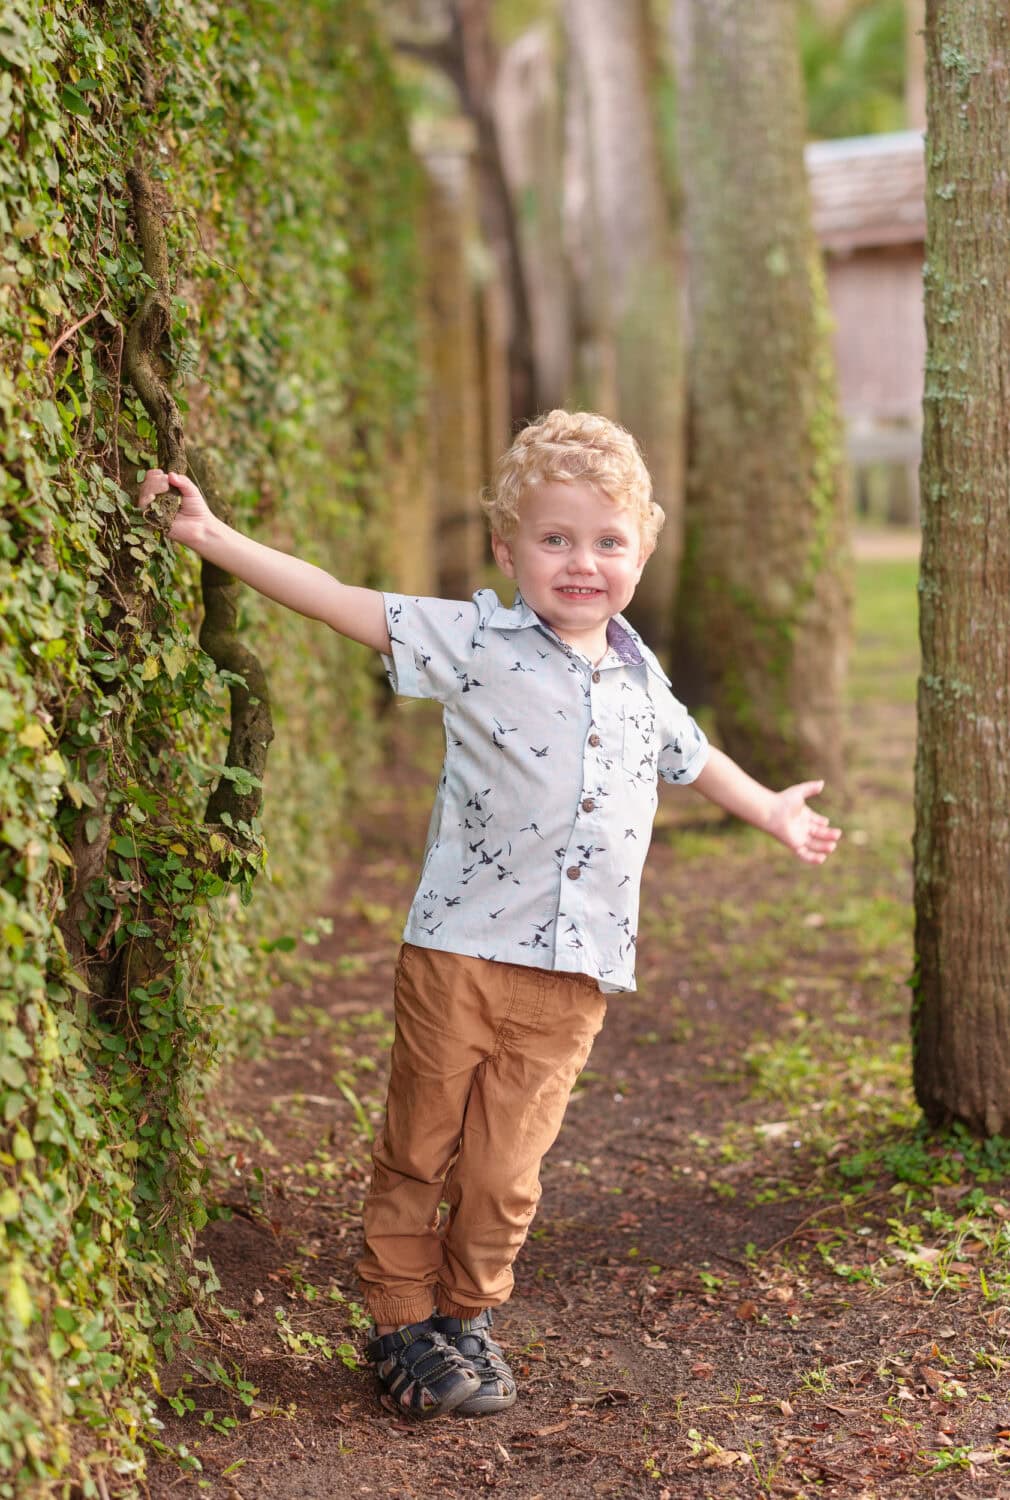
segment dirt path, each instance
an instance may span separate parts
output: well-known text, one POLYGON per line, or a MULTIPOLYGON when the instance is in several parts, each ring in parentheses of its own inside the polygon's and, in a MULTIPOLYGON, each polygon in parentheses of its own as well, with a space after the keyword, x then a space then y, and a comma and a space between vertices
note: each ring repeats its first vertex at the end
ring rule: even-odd
POLYGON ((665 798, 644 890, 639 993, 616 999, 544 1173, 544 1198, 498 1328, 522 1380, 518 1407, 498 1419, 409 1426, 382 1411, 356 1356, 363 1338, 353 1272, 370 1129, 380 1119, 393 961, 423 832, 434 745, 429 720, 413 706, 398 711, 397 751, 356 856, 335 877, 332 936, 306 956, 315 969, 277 995, 278 1031, 259 1059, 235 1068, 219 1106, 228 1126, 221 1180, 234 1217, 210 1225, 200 1246, 222 1281, 220 1300, 234 1315, 210 1321, 201 1359, 218 1358, 234 1392, 170 1371, 188 1415, 164 1411, 166 1442, 199 1457, 200 1473, 158 1464, 149 1481, 152 1500, 207 1494, 227 1500, 311 1500, 346 1495, 650 1496, 668 1500, 723 1496, 994 1497, 1010 1495, 1010 1405, 1007 1401, 1006 1205, 992 1180, 966 1216, 961 1168, 944 1160, 922 1192, 894 1178, 936 1158, 914 1136, 907 1078, 908 868, 911 709, 889 700, 886 673, 861 714, 861 760, 844 856, 814 875, 748 830, 725 828, 693 793, 665 798))

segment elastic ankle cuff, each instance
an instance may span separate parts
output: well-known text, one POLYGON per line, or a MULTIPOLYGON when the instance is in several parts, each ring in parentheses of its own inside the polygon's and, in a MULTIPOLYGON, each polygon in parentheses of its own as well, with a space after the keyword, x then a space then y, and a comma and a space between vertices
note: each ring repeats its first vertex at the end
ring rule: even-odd
POLYGON ((432 1303, 430 1297, 420 1300, 388 1298, 369 1296, 367 1302, 369 1312, 376 1325, 391 1325, 395 1327, 424 1322, 432 1315, 432 1303))
POLYGON ((436 1310, 439 1316, 466 1320, 474 1318, 487 1309, 487 1303, 477 1306, 465 1305, 454 1302, 439 1291, 436 1294, 436 1310))

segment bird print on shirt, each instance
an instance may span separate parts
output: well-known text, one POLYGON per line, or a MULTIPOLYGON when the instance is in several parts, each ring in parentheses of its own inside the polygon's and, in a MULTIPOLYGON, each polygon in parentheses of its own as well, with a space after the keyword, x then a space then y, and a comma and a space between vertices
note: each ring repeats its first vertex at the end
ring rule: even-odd
POLYGON ((657 774, 669 781, 694 778, 705 741, 624 625, 611 621, 606 655, 594 665, 555 637, 520 600, 510 609, 486 589, 468 603, 386 596, 391 641, 387 667, 393 687, 414 696, 437 698, 444 706, 446 757, 439 775, 431 842, 425 854, 423 888, 416 894, 404 936, 410 941, 480 957, 591 973, 615 988, 632 985, 639 878, 651 827, 657 774))

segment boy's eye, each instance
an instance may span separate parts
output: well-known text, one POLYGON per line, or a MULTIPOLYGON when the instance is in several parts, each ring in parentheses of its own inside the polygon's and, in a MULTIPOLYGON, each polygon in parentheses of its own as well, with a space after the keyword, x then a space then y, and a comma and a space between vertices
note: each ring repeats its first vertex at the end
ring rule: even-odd
POLYGON ((548 546, 557 546, 564 545, 565 539, 559 534, 549 534, 543 539, 548 546))
POLYGON ((599 546, 606 550, 615 550, 620 544, 619 539, 612 537, 600 538, 599 546))

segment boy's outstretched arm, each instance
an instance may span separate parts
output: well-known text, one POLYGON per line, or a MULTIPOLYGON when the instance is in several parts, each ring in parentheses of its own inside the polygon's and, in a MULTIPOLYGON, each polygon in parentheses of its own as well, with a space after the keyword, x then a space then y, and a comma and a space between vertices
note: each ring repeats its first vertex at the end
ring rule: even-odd
POLYGON ((775 794, 745 773, 730 757, 713 747, 702 771, 692 785, 710 801, 767 832, 784 844, 801 859, 809 863, 823 863, 834 850, 841 836, 841 830, 829 826, 829 819, 807 807, 807 799, 823 790, 823 780, 797 784, 775 794))
POLYGON ((344 584, 321 568, 257 542, 228 526, 215 517, 196 485, 185 476, 155 469, 148 472, 138 495, 138 505, 144 510, 156 496, 175 488, 181 496, 181 506, 169 533, 170 539, 181 543, 266 596, 310 618, 321 620, 339 633, 387 654, 391 650, 382 594, 375 590, 344 584))

